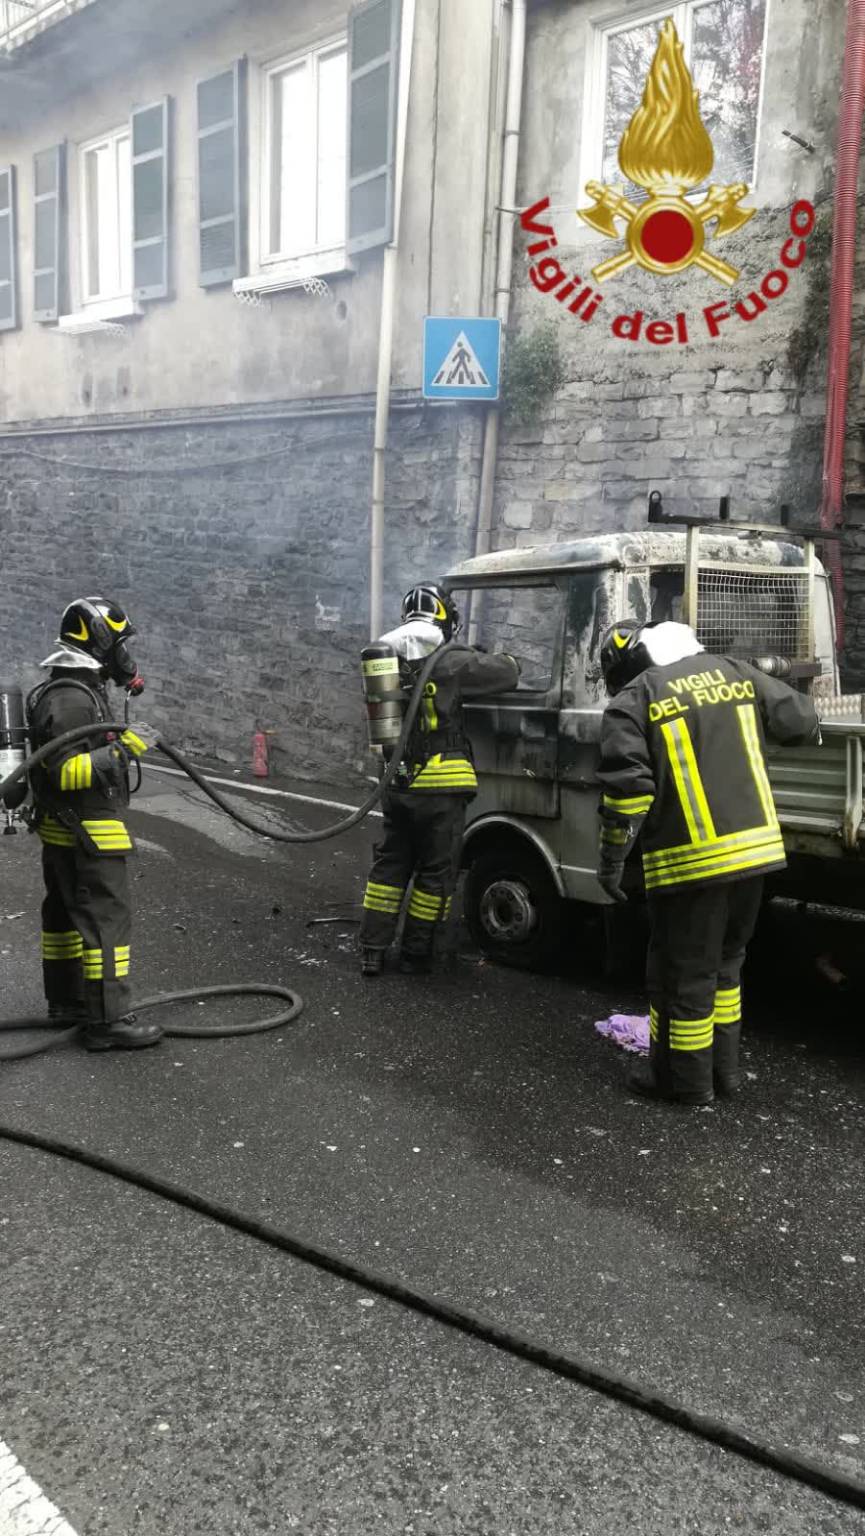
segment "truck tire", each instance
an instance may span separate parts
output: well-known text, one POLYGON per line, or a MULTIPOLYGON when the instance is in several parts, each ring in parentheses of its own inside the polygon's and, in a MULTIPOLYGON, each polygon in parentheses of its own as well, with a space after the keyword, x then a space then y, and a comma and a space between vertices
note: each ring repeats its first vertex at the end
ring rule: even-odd
POLYGON ((464 913, 472 938, 485 956, 501 963, 530 970, 548 967, 559 954, 562 934, 563 902, 541 857, 519 842, 510 842, 498 849, 480 852, 468 868, 464 890, 464 913))

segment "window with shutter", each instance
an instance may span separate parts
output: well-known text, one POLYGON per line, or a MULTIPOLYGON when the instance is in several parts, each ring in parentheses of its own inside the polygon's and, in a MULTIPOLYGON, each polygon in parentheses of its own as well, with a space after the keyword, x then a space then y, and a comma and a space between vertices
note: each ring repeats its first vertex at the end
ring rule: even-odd
POLYGON ((261 248, 262 262, 279 262, 318 252, 342 250, 345 244, 345 195, 346 173, 347 51, 344 39, 302 56, 270 65, 264 73, 264 144, 261 248))
POLYGON ((200 82, 197 88, 198 122, 198 174, 199 282, 205 287, 226 283, 240 276, 245 269, 245 62, 239 61, 228 70, 200 82))
POLYGON ((132 287, 132 208, 131 197, 130 136, 128 128, 121 128, 80 147, 80 180, 82 297, 85 305, 130 298, 132 287))
POLYGON ((41 322, 57 320, 64 299, 66 254, 65 203, 65 169, 66 147, 62 144, 34 155, 34 318, 41 322))
POLYGON ((389 243, 393 236, 394 174, 401 0, 364 0, 350 14, 348 216, 348 253, 353 254, 389 243))
POLYGON ((0 168, 0 332, 17 329, 19 324, 17 297, 17 240, 16 217, 16 176, 14 167, 0 168))
POLYGON ((132 292, 135 299, 153 299, 166 297, 168 293, 169 193, 169 102, 166 98, 154 104, 134 111, 131 116, 132 186, 132 292))

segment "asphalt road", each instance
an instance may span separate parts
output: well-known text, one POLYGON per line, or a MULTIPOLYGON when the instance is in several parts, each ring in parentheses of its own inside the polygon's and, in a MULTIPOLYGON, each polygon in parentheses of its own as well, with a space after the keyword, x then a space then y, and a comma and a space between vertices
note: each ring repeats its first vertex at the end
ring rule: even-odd
MULTIPOLYGON (((643 1104, 622 1091, 626 1059, 593 1031, 594 1019, 642 1007, 638 985, 603 981, 576 944, 567 972, 542 979, 483 965, 458 927, 436 978, 360 978, 350 923, 307 926, 312 917, 352 916, 364 882, 368 832, 314 849, 284 850, 233 827, 171 779, 152 779, 131 820, 142 845, 135 867, 134 972, 138 993, 256 978, 299 987, 307 1004, 298 1024, 270 1036, 213 1042, 171 1039, 141 1056, 89 1056, 73 1045, 0 1070, 0 1122, 62 1136, 162 1175, 358 1261, 626 1373, 689 1403, 865 1479, 865 1349, 863 1345, 865 1053, 861 996, 825 997, 808 980, 823 933, 787 910, 768 923, 753 971, 746 1088, 738 1101, 694 1112, 643 1104)), ((307 1536, 554 1536, 753 1532, 833 1536, 865 1531, 864 1515, 166 1203, 58 1159, 0 1142, 0 1438, 80 1536, 265 1536, 297 1530, 307 1536)), ((7 1018, 39 1011, 39 860, 34 840, 21 836, 1 843, 0 952, 7 1018)), ((843 925, 831 941, 855 971, 862 929, 843 925)), ((319 825, 336 813, 292 806, 292 816, 319 825)), ((0 1536, 19 1531, 0 1500, 0 1536)))

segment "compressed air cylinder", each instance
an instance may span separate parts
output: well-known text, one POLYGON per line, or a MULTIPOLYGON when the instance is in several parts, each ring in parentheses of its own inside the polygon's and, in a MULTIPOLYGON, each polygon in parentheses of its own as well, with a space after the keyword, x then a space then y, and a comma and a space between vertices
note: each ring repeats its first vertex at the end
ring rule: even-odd
POLYGON ((367 646, 361 653, 361 670, 367 714, 369 745, 373 750, 380 749, 387 753, 397 744, 402 728, 405 705, 404 693, 401 687, 399 658, 391 646, 380 641, 367 646))
MULTIPOLYGON (((18 686, 0 683, 0 781, 22 764, 27 758, 27 736, 22 692, 18 686)), ((25 800, 28 790, 27 780, 23 779, 16 784, 2 800, 8 810, 17 809, 25 800)))

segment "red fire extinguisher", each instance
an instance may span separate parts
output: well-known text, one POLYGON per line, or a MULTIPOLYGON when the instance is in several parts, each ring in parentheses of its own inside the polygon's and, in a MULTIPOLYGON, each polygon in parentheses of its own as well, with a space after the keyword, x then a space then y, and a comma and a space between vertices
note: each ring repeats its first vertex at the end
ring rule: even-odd
POLYGON ((269 777, 269 758, 267 737, 269 733, 259 728, 254 734, 253 739, 252 764, 252 772, 254 776, 264 778, 269 777))

